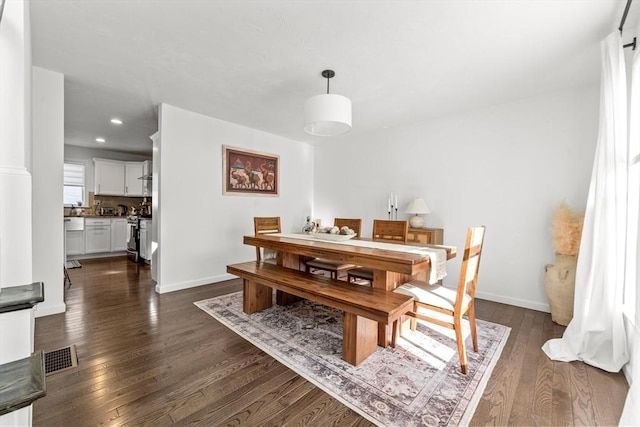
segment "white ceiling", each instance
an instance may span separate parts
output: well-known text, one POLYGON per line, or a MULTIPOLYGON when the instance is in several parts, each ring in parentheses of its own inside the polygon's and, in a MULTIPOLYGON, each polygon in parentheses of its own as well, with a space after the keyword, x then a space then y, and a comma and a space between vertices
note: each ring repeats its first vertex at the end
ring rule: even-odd
MULTIPOLYGON (((322 140, 303 132, 303 103, 309 97, 326 91, 326 81, 319 74, 328 67, 337 73, 331 84, 331 93, 343 94, 353 100, 353 134, 406 124, 452 113, 529 97, 563 88, 592 84, 599 80, 599 42, 618 26, 627 0, 548 0, 460 1, 452 0, 362 1, 100 0, 31 0, 33 64, 65 74, 65 140, 67 144, 135 152, 151 152, 150 134, 157 130, 157 105, 162 102, 296 140, 314 143, 322 140), (110 125, 109 118, 118 116, 126 123, 121 126, 110 125), (93 141, 99 135, 108 141, 99 146, 93 141)), ((639 8, 635 1, 625 27, 625 41, 631 41, 639 8)))

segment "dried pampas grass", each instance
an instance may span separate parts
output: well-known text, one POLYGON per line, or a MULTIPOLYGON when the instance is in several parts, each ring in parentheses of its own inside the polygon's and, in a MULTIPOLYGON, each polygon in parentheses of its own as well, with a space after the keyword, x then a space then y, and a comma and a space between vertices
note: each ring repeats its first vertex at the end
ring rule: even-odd
POLYGON ((557 254, 575 256, 578 254, 582 231, 584 215, 581 213, 574 213, 564 201, 554 212, 552 235, 554 247, 557 254))

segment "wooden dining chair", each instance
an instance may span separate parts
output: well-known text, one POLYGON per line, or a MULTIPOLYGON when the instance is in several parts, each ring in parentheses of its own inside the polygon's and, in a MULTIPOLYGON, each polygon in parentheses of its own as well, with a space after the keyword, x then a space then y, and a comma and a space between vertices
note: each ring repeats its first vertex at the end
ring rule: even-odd
MULTIPOLYGON (((273 233, 281 233, 281 224, 280 217, 254 217, 254 233, 257 237, 257 235, 273 233)), ((276 257, 272 256, 264 257, 263 254, 264 249, 256 246, 256 257, 257 261, 261 261, 263 258, 268 259, 266 258, 272 259, 276 257)))
MULTIPOLYGON (((310 272, 314 270, 326 271, 330 272, 332 278, 336 279, 343 273, 349 270, 357 267, 357 265, 334 260, 316 258, 305 261, 305 266, 306 272, 310 272)), ((361 232, 361 225, 362 221, 361 219, 341 218, 334 218, 334 226, 341 227, 346 226, 355 231, 357 239, 361 232)))
MULTIPOLYGON (((450 289, 438 284, 431 285, 425 281, 411 281, 396 288, 394 292, 414 297, 414 302, 412 311, 405 314, 412 317, 411 322, 411 329, 416 330, 416 318, 455 330, 456 340, 462 374, 467 374, 467 359, 462 324, 463 315, 468 314, 470 330, 474 352, 478 351, 477 335, 475 318, 474 301, 481 255, 484 240, 485 226, 478 227, 470 227, 467 232, 465 247, 457 289, 450 289)), ((395 347, 396 337, 400 333, 401 321, 396 320, 393 325, 392 340, 392 347, 395 347)))
MULTIPOLYGON (((386 220, 374 220, 373 225, 372 240, 381 242, 398 243, 406 243, 408 232, 408 221, 386 220)), ((373 282, 373 269, 362 267, 358 267, 353 269, 348 270, 348 281, 351 282, 355 280, 367 280, 371 286, 373 282)))

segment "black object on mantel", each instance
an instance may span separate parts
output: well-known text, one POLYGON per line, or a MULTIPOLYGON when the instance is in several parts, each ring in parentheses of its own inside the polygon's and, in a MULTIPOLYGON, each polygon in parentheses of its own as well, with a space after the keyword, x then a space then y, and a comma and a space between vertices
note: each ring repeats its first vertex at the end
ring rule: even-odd
POLYGON ((35 282, 28 285, 23 285, 19 286, 2 288, 0 292, 0 313, 3 313, 27 309, 31 308, 38 303, 44 301, 44 287, 43 282, 35 282))
POLYGON ((9 413, 30 405, 36 400, 46 395, 46 389, 44 359, 44 355, 42 350, 32 353, 30 357, 10 362, 0 365, 0 416, 9 413))

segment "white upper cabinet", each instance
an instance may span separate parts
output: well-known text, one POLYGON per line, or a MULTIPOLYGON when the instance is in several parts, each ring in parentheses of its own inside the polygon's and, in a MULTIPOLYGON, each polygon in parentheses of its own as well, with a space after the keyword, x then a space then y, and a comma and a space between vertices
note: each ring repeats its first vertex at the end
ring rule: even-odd
POLYGON ((95 170, 95 194, 98 195, 141 197, 146 195, 144 190, 146 181, 140 178, 144 175, 144 167, 143 162, 129 162, 94 158, 95 170))
POLYGON ((133 196, 140 197, 144 195, 143 190, 143 186, 144 180, 140 179, 143 175, 143 162, 125 162, 125 196, 133 196))
POLYGON ((94 190, 96 195, 117 195, 121 196, 125 195, 125 163, 120 161, 116 161, 100 159, 94 159, 95 169, 95 186, 94 190))

